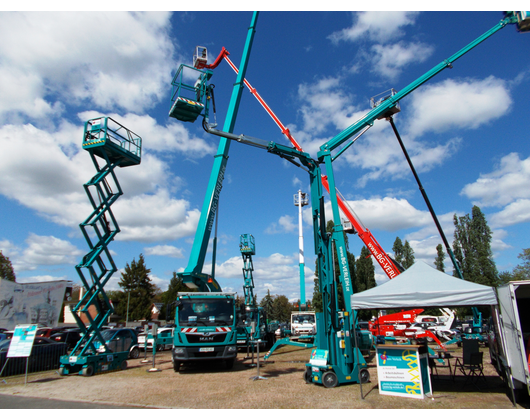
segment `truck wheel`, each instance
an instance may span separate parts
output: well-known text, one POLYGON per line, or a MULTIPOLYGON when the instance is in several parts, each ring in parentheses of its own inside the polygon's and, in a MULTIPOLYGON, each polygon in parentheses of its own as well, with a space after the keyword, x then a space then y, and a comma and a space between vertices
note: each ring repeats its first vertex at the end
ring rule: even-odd
POLYGON ((323 385, 327 388, 333 388, 338 385, 338 380, 337 376, 334 372, 330 371, 326 371, 322 376, 322 381, 323 385))
POLYGON ((180 362, 173 361, 173 368, 175 372, 179 372, 181 364, 180 362))
POLYGON ((60 376, 65 376, 65 371, 64 367, 60 367, 58 371, 58 372, 60 376))
POLYGON ((226 368, 228 369, 232 369, 234 364, 235 359, 227 359, 225 362, 226 368))
POLYGON ((128 366, 127 363, 127 361, 125 360, 123 360, 120 365, 120 369, 122 370, 126 370, 128 366))
POLYGON ((156 349, 157 352, 160 352, 164 350, 164 346, 162 345, 158 345, 156 349))

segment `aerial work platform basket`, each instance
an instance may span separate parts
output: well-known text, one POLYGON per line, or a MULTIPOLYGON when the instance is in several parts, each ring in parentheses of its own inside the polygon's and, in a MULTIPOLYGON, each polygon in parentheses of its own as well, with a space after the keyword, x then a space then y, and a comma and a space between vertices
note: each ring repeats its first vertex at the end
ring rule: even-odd
POLYGON ((209 70, 202 70, 183 64, 181 64, 172 81, 172 91, 171 100, 173 103, 169 112, 169 116, 185 122, 194 122, 198 116, 202 114, 205 109, 207 84, 206 83, 211 77, 213 73, 209 70))
POLYGON ((114 120, 109 117, 99 117, 86 121, 82 146, 86 150, 92 152, 103 159, 109 158, 111 162, 119 161, 118 166, 123 167, 141 164, 141 138, 137 135, 114 120))
POLYGON ((249 255, 255 255, 255 241, 253 235, 249 234, 243 234, 241 235, 240 236, 240 250, 242 254, 249 255))

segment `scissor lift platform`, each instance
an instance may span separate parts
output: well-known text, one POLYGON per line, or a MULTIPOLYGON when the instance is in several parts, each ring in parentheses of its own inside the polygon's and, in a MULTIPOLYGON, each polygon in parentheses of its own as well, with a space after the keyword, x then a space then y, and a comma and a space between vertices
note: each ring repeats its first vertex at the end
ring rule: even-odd
POLYGON ((141 163, 141 138, 137 135, 109 117, 100 117, 86 122, 82 147, 86 150, 91 152, 103 159, 108 159, 112 162, 120 161, 117 166, 122 167, 137 165, 141 163))

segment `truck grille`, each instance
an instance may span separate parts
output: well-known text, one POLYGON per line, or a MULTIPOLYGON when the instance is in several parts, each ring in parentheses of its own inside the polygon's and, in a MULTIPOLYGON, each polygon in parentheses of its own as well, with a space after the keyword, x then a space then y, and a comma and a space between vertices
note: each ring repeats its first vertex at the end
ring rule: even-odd
POLYGON ((227 334, 225 333, 219 334, 215 334, 211 333, 207 335, 201 334, 185 334, 189 344, 190 343, 199 343, 203 344, 214 343, 221 343, 225 341, 227 334))

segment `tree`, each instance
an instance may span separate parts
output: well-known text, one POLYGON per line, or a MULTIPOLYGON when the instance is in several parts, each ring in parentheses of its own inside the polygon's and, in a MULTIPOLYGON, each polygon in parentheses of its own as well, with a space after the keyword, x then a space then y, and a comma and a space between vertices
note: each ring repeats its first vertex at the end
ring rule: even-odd
POLYGON ((272 313, 272 318, 280 322, 289 322, 292 310, 293 310, 293 306, 289 303, 288 298, 284 295, 279 295, 281 296, 276 296, 273 302, 272 313))
POLYGON ((414 264, 415 259, 413 250, 408 241, 406 240, 404 244, 400 238, 396 236, 392 249, 394 253, 394 260, 397 264, 399 268, 407 269, 414 264))
POLYGON ((403 244, 400 238, 396 236, 396 240, 394 242, 392 249, 394 253, 394 258, 395 262, 401 266, 403 266, 404 262, 404 254, 405 252, 403 244))
POLYGON ((445 257, 445 253, 441 244, 438 244, 436 248, 437 252, 437 255, 434 262, 436 269, 442 272, 445 272, 445 267, 444 263, 445 257))
POLYGON ((264 310, 269 320, 273 320, 272 316, 273 314, 273 306, 274 300, 272 296, 270 294, 270 290, 268 290, 266 295, 265 296, 261 301, 259 305, 260 307, 264 308, 264 310))
POLYGON ((408 241, 406 239, 403 249, 403 263, 402 265, 404 269, 408 269, 409 268, 413 265, 415 260, 414 253, 414 252, 408 241))
MULTIPOLYGON (((353 292, 358 293, 370 289, 376 286, 375 275, 375 269, 371 255, 367 247, 363 246, 359 258, 356 262, 356 286, 353 292)), ((358 313, 358 319, 370 319, 372 316, 372 310, 360 310, 358 313)))
POLYGON ((524 262, 522 264, 518 264, 514 269, 512 275, 512 280, 523 280, 530 279, 530 248, 523 249, 523 252, 518 255, 518 258, 524 262))
POLYGON ((372 288, 376 286, 375 275, 375 270, 374 266, 373 261, 367 247, 363 246, 361 250, 360 258, 356 262, 356 281, 355 294, 372 288))
POLYGON ((151 308, 156 289, 149 276, 151 270, 146 268, 144 258, 141 253, 137 262, 134 258, 131 264, 127 263, 124 271, 121 275, 121 279, 118 284, 124 290, 125 296, 119 303, 119 313, 127 317, 127 306, 129 307, 128 316, 130 320, 146 319, 149 320, 151 316, 151 308))
POLYGON ((15 282, 16 278, 11 262, 9 258, 3 255, 2 251, 0 251, 0 278, 10 281, 15 282))
POLYGON ((168 290, 162 293, 160 297, 160 301, 163 305, 158 319, 163 319, 169 322, 175 319, 175 308, 174 304, 176 300, 178 292, 189 291, 189 288, 183 283, 182 278, 179 277, 174 271, 168 287, 168 290))
MULTIPOLYGON (((466 280, 485 285, 495 287, 500 284, 499 275, 495 264, 493 260, 493 254, 491 250, 491 242, 492 234, 485 217, 478 206, 473 206, 471 218, 468 213, 460 218, 454 215, 453 220, 455 228, 453 247, 455 257, 461 268, 462 274, 466 280)), ((452 274, 456 276, 457 272, 452 274)))

